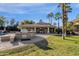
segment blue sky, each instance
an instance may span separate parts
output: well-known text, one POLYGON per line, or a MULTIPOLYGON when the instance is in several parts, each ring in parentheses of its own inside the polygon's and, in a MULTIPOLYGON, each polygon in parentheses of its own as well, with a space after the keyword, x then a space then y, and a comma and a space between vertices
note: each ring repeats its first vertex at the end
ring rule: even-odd
MULTIPOLYGON (((45 22, 49 22, 47 17, 46 17, 48 13, 52 12, 55 13, 58 11, 62 11, 58 8, 57 7, 58 4, 56 3, 0 3, 0 16, 5 16, 8 20, 12 19, 16 19, 16 21, 28 20, 32 20, 36 22, 37 22, 41 19, 45 22)), ((71 4, 72 10, 72 12, 68 14, 70 15, 67 17, 69 17, 69 21, 70 21, 74 20, 79 12, 79 4, 73 4, 75 3, 71 4)), ((52 22, 57 22, 55 20, 52 22)), ((61 22, 61 21, 60 20, 60 22, 61 22)))

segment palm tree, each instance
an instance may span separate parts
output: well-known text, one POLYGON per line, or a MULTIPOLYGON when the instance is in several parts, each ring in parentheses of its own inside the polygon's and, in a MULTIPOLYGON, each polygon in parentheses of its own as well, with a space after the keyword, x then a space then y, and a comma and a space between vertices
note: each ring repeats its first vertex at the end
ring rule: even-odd
POLYGON ((71 12, 72 8, 70 7, 69 3, 61 3, 60 5, 62 9, 62 21, 63 25, 62 30, 62 38, 65 39, 66 34, 67 30, 67 26, 68 16, 68 12, 71 12))
POLYGON ((52 26, 52 20, 54 17, 54 15, 51 11, 47 16, 49 18, 49 22, 52 26))
POLYGON ((55 15, 55 20, 58 20, 58 30, 59 28, 59 19, 61 19, 61 13, 59 12, 58 11, 55 15))

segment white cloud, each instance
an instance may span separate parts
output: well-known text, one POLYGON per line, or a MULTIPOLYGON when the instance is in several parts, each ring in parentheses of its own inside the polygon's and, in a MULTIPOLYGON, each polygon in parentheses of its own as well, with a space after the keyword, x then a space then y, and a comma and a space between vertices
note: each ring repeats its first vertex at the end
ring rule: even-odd
POLYGON ((48 7, 46 6, 47 5, 42 3, 42 4, 41 3, 27 3, 26 5, 25 3, 4 3, 4 4, 0 4, 0 12, 12 13, 11 14, 32 14, 32 13, 46 13, 46 14, 49 13, 50 11, 53 11, 53 8, 55 9, 56 8, 56 6, 54 6, 53 5, 48 7), (52 6, 53 6, 53 7, 52 6))
POLYGON ((24 13, 24 11, 18 8, 14 8, 10 7, 11 8, 6 7, 8 8, 4 7, 0 7, 0 12, 3 12, 15 14, 20 13, 18 14, 23 13, 24 13))
MULTIPOLYGON (((5 3, 7 4, 3 3, 5 4, 0 4, 0 12, 4 12, 8 13, 19 14, 29 13, 30 10, 22 8, 23 7, 39 7, 43 5, 45 4, 41 4, 37 3, 39 4, 35 3, 37 4, 31 3, 32 4, 28 3, 27 4, 19 3, 5 3)), ((33 9, 32 8, 32 10, 33 10, 33 9)))
POLYGON ((38 3, 1 3, 0 6, 13 6, 11 7, 16 6, 39 6, 44 5, 46 4, 38 3))

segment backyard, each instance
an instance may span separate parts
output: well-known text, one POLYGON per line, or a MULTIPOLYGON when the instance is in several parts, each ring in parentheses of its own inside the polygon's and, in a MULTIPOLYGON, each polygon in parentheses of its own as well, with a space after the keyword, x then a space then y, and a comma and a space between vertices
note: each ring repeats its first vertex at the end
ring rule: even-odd
POLYGON ((62 37, 61 36, 57 36, 52 35, 48 36, 43 42, 38 42, 33 44, 29 44, 25 46, 16 48, 13 49, 0 51, 0 55, 5 56, 9 55, 12 56, 12 55, 15 56, 78 56, 79 54, 79 36, 70 36, 65 38, 67 39, 62 40, 62 37))

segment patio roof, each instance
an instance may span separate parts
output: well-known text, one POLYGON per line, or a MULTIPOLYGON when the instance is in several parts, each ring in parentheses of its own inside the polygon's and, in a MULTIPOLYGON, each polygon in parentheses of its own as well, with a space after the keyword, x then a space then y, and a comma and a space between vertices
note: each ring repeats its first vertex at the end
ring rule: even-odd
POLYGON ((32 24, 20 25, 20 27, 27 27, 25 28, 29 27, 27 28, 32 27, 52 27, 53 28, 55 26, 48 24, 40 24, 36 23, 38 24, 32 24))

